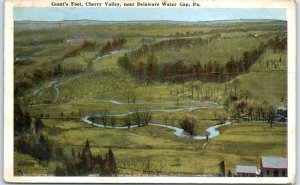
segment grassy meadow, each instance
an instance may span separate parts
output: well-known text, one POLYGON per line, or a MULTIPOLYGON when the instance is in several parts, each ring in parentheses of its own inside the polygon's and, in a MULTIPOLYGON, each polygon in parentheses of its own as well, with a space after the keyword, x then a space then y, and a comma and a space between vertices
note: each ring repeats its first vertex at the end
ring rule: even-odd
MULTIPOLYGON (((260 156, 285 156, 287 150, 286 125, 278 124, 271 128, 270 125, 262 122, 256 123, 244 122, 231 124, 220 128, 221 135, 208 141, 204 140, 188 140, 179 138, 174 135, 170 129, 153 126, 148 126, 137 128, 131 128, 127 130, 119 129, 107 129, 96 127, 78 121, 50 120, 43 120, 46 126, 43 132, 52 140, 60 146, 64 146, 64 152, 71 156, 71 149, 80 150, 84 144, 83 137, 89 139, 92 153, 98 153, 103 154, 108 147, 111 146, 116 157, 117 162, 120 166, 120 173, 129 175, 134 174, 143 174, 141 164, 145 161, 150 161, 152 168, 157 168, 162 161, 163 165, 162 172, 166 175, 218 174, 218 164, 221 160, 225 160, 226 170, 235 171, 235 164, 254 164, 258 165, 260 156)), ((31 173, 43 173, 42 170, 47 171, 47 174, 53 174, 53 168, 43 168, 36 161, 31 173)), ((20 160, 29 157, 15 152, 15 159, 18 164, 20 160)), ((16 169, 24 169, 23 165, 16 165, 16 169)), ((31 159, 28 161, 35 161, 31 159)), ((24 171, 29 173, 31 171, 24 171)))

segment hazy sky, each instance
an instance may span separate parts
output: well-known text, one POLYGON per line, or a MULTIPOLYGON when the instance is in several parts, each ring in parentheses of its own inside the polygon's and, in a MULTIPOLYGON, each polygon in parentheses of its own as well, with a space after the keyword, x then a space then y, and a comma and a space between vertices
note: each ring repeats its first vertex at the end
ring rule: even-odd
POLYGON ((257 9, 232 9, 234 8, 226 9, 204 8, 103 8, 55 8, 14 8, 14 20, 24 20, 47 21, 74 20, 79 20, 84 19, 106 21, 123 21, 146 20, 162 20, 185 21, 201 21, 220 20, 247 19, 271 19, 286 20, 286 13, 285 9, 269 9, 265 8, 257 9))

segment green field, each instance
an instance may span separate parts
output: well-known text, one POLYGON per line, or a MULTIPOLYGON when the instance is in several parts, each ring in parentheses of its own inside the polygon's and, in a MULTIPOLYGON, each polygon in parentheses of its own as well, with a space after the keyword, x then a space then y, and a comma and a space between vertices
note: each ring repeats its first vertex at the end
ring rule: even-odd
MULTIPOLYGON (((31 131, 16 132, 16 138, 22 137, 35 139, 28 146, 38 143, 37 135, 42 134, 52 143, 54 154, 61 147, 66 158, 70 157, 73 148, 79 154, 88 138, 92 153, 104 155, 108 148, 112 148, 120 175, 218 175, 219 171, 218 163, 224 159, 226 166, 226 174, 229 169, 234 173, 236 164, 258 164, 261 156, 287 156, 287 123, 268 124, 265 118, 261 119, 262 113, 266 118, 271 106, 287 106, 287 50, 281 45, 286 37, 286 22, 266 20, 260 21, 217 23, 207 24, 203 23, 161 22, 117 22, 113 23, 97 22, 77 22, 67 21, 62 23, 50 22, 48 26, 37 22, 15 22, 15 60, 14 64, 15 94, 15 103, 22 107, 25 122, 30 118, 40 119, 44 126, 32 132, 35 128, 30 124, 31 131), (214 63, 226 73, 225 67, 233 60, 235 65, 239 67, 238 72, 229 75, 222 80, 194 78, 188 78, 181 81, 159 80, 158 72, 156 80, 150 81, 140 79, 133 75, 136 71, 130 72, 119 64, 119 58, 129 56, 132 66, 136 65, 142 61, 147 65, 145 74, 152 72, 150 58, 158 64, 159 71, 165 64, 180 61, 187 67, 199 63, 203 66, 214 63), (115 116, 115 126, 126 126, 126 116, 137 110, 151 111, 151 122, 180 128, 184 117, 191 117, 195 119, 195 134, 211 134, 205 130, 211 126, 226 120, 233 119, 234 123, 218 128, 220 134, 213 138, 199 140, 177 137, 172 129, 152 125, 123 129, 98 127, 85 123, 82 118, 93 114, 97 122, 101 123, 101 114, 106 111, 110 120, 115 116), (125 39, 126 43, 120 47, 112 49, 101 57, 101 51, 107 44, 116 39, 125 39), (252 122, 237 122, 242 117, 248 119, 251 104, 253 109, 250 115, 257 118, 252 122), (237 117, 231 109, 240 102, 244 103, 237 117), (246 66, 247 58, 252 53, 256 53, 250 62, 252 66, 246 66), (37 28, 30 31, 27 27, 35 23, 37 28), (143 45, 150 50, 148 52, 140 51, 143 45), (185 40, 176 44, 167 41, 185 40)), ((14 172, 18 175, 55 175, 57 166, 65 163, 52 157, 49 163, 35 159, 33 153, 24 152, 14 149, 14 172)), ((106 125, 111 126, 113 121, 108 121, 106 125)), ((185 129, 184 134, 189 134, 185 129)))
MULTIPOLYGON (((269 124, 261 123, 236 123, 226 126, 220 128, 221 135, 208 141, 202 141, 181 139, 175 136, 170 129, 153 126, 149 126, 138 128, 132 128, 128 130, 107 129, 90 126, 78 121, 44 120, 46 127, 43 131, 52 140, 59 144, 57 146, 64 146, 64 151, 70 155, 71 147, 78 151, 84 144, 84 140, 89 139, 91 147, 92 153, 104 153, 108 146, 111 146, 115 154, 117 162, 120 166, 120 174, 142 174, 140 165, 143 161, 148 160, 153 164, 153 168, 162 161, 164 165, 163 174, 218 174, 218 162, 224 159, 226 166, 226 170, 230 170, 234 172, 236 164, 259 164, 259 158, 262 156, 287 156, 287 142, 286 133, 287 135, 286 125, 276 125, 270 129, 269 124), (125 164, 131 164, 129 169, 125 164)), ((33 168, 32 172, 28 171, 24 171, 24 173, 41 173, 36 163, 37 168, 33 168)), ((26 157, 17 153, 15 157, 16 161, 22 160, 26 157)), ((23 170, 22 165, 15 168, 23 170)), ((52 174, 51 168, 46 172, 52 174)))

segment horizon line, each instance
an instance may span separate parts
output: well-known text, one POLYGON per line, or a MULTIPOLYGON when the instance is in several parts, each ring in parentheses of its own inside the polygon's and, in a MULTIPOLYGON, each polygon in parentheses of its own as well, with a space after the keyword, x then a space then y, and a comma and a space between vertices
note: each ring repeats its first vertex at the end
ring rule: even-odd
POLYGON ((187 21, 182 20, 154 20, 156 19, 150 20, 105 20, 87 19, 72 19, 54 20, 36 20, 28 19, 25 19, 21 20, 14 20, 14 22, 30 21, 33 22, 54 22, 73 21, 85 21, 104 22, 156 22, 162 21, 161 22, 165 21, 168 22, 187 22, 192 23, 203 22, 207 22, 226 21, 246 21, 252 20, 271 21, 280 21, 287 22, 287 20, 281 19, 225 19, 207 20, 192 21, 186 20, 187 21))

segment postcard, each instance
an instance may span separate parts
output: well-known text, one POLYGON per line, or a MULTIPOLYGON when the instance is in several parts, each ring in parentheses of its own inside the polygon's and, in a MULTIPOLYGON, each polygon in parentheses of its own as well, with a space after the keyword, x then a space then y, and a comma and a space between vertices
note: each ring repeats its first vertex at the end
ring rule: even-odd
POLYGON ((257 184, 295 184, 296 112, 296 56, 295 1, 247 0, 243 1, 225 0, 120 0, 72 0, 7 0, 5 4, 4 125, 4 177, 7 182, 26 183, 193 183, 216 184, 220 183, 257 184))

